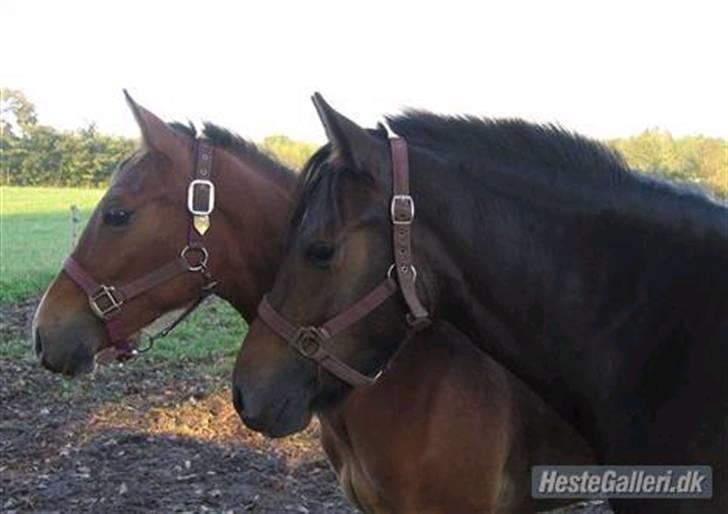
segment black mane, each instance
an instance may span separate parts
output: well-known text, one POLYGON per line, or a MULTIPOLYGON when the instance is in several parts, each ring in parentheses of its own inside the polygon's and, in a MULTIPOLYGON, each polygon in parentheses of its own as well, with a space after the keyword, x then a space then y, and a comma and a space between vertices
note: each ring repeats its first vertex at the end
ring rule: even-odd
POLYGON ((573 172, 583 175, 605 176, 630 172, 620 154, 603 144, 574 133, 554 124, 539 125, 518 119, 493 119, 462 115, 458 116, 439 115, 426 111, 410 110, 401 115, 385 117, 392 129, 412 143, 442 152, 473 156, 480 161, 484 156, 490 161, 496 161, 515 168, 536 168, 558 172, 573 172))
POLYGON ((335 190, 337 186, 338 179, 341 174, 334 170, 329 160, 331 153, 331 145, 327 143, 316 151, 305 164, 302 171, 297 184, 290 220, 291 228, 295 228, 301 221, 307 208, 308 200, 313 196, 314 192, 322 181, 327 182, 327 203, 331 203, 335 209, 338 209, 338 201, 330 201, 336 199, 335 190))
POLYGON ((247 159, 264 167, 273 170, 286 184, 291 176, 296 173, 269 153, 261 149, 257 145, 226 129, 209 122, 203 122, 203 131, 199 134, 195 126, 190 121, 187 125, 177 122, 172 122, 168 125, 175 131, 195 139, 201 137, 214 146, 227 150, 243 159, 247 159))
MULTIPOLYGON (((338 197, 336 193, 338 180, 342 174, 350 172, 364 180, 369 180, 367 175, 356 173, 357 170, 346 168, 342 169, 330 161, 332 150, 330 143, 326 143, 315 152, 310 157, 301 170, 294 198, 293 208, 291 212, 291 226, 295 228, 301 220, 310 200, 320 183, 326 183, 321 187, 326 187, 327 193, 326 203, 338 213, 339 207, 338 197)), ((385 138, 387 134, 386 130, 381 124, 375 129, 368 130, 373 136, 385 138)))
MULTIPOLYGON (((724 220, 726 205, 693 184, 680 184, 631 170, 618 152, 601 143, 581 136, 555 125, 539 125, 516 119, 497 120, 470 116, 443 116, 424 111, 408 111, 401 115, 386 117, 390 127, 410 143, 454 163, 453 171, 470 175, 473 181, 471 186, 513 198, 520 203, 551 204, 556 208, 582 210, 615 210, 641 217, 656 219, 668 224, 694 223, 701 226, 709 226, 728 235, 728 224, 724 220)), ((352 174, 366 179, 365 175, 330 160, 331 148, 327 145, 315 153, 304 167, 299 181, 292 221, 294 225, 299 222, 311 198, 321 183, 327 189, 324 201, 338 211, 337 181, 341 174, 352 174)), ((369 132, 376 137, 385 138, 386 134, 382 128, 369 132)))
POLYGON ((694 223, 699 226, 710 227, 728 235, 728 225, 725 221, 726 203, 717 199, 709 192, 693 184, 670 181, 660 177, 635 171, 628 167, 621 154, 605 145, 552 124, 540 125, 517 119, 496 120, 471 116, 448 116, 413 110, 398 116, 386 117, 390 127, 412 143, 446 156, 456 156, 478 178, 477 182, 486 189, 494 189, 491 184, 512 182, 514 176, 525 177, 529 187, 520 187, 518 192, 522 200, 543 203, 552 199, 560 203, 567 198, 588 210, 615 210, 642 218, 647 217, 670 224, 694 223), (484 178, 481 172, 483 168, 490 170, 484 178))

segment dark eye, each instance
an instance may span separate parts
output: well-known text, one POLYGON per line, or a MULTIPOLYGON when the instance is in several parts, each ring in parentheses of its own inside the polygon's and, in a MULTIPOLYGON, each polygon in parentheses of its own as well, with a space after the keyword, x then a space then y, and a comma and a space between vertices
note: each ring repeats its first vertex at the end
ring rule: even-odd
POLYGON ((123 209, 113 208, 105 212, 103 218, 104 224, 114 226, 121 226, 127 224, 131 216, 131 212, 123 209))
POLYGON ((306 250, 306 258, 312 263, 318 266, 324 266, 329 264, 333 258, 335 253, 335 248, 331 243, 325 242, 315 242, 310 244, 306 250))

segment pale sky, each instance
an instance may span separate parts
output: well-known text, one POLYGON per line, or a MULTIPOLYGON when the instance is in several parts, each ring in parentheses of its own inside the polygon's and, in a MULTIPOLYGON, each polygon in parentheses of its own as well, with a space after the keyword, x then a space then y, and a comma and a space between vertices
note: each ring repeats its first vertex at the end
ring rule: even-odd
POLYGON ((319 90, 335 108, 364 125, 373 125, 382 115, 409 106, 449 113, 463 113, 559 122, 566 127, 597 138, 631 135, 650 127, 666 128, 678 136, 693 133, 728 137, 728 0, 655 1, 621 0, 460 2, 451 0, 409 2, 381 1, 160 1, 0 0, 0 31, 4 48, 0 57, 0 85, 22 89, 36 105, 41 122, 64 128, 77 128, 93 120, 102 131, 137 136, 137 130, 120 91, 127 87, 136 100, 167 120, 210 120, 255 140, 276 132, 318 143, 324 136, 309 98, 312 92, 319 90))

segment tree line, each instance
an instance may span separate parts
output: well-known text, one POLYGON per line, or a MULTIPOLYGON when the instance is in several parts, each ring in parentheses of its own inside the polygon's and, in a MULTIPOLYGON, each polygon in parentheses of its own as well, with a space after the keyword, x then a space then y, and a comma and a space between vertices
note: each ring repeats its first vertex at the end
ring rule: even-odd
POLYGON ((607 143, 621 153, 632 168, 661 175, 669 179, 697 184, 710 190, 722 197, 728 197, 728 139, 714 137, 694 136, 675 138, 667 130, 651 129, 632 137, 609 140, 607 143))
MULTIPOLYGON (((38 122, 35 107, 21 91, 0 88, 0 153, 2 169, 1 183, 7 185, 75 186, 94 187, 106 185, 117 163, 131 154, 138 143, 134 139, 104 134, 98 131, 93 124, 75 131, 61 131, 38 122)), ((728 140, 714 137, 694 136, 675 138, 666 130, 650 129, 636 136, 605 141, 621 153, 631 167, 650 173, 656 173, 670 179, 695 183, 710 189, 721 196, 728 197, 728 140)), ((283 135, 273 135, 262 140, 261 146, 282 161, 295 169, 300 169, 315 149, 317 145, 293 140, 283 135)))
POLYGON ((2 170, 2 183, 10 185, 97 186, 106 183, 117 162, 129 155, 135 147, 135 142, 128 138, 107 135, 99 132, 93 124, 75 131, 61 131, 38 122, 35 107, 21 91, 0 88, 0 147, 2 170))

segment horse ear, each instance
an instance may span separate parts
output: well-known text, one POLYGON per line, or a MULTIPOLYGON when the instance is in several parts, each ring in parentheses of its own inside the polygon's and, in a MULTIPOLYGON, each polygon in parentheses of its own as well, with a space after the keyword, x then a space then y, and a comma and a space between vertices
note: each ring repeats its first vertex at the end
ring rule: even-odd
POLYGON ((170 157, 174 157, 178 156, 180 152, 185 150, 189 143, 189 137, 178 133, 154 114, 135 102, 129 93, 125 90, 123 90, 127 102, 133 114, 141 132, 144 145, 151 149, 158 151, 170 157))
POLYGON ((372 173, 376 173, 386 157, 386 148, 380 140, 358 125, 332 108, 319 93, 314 93, 312 100, 325 130, 328 139, 332 147, 333 156, 360 169, 372 173))

